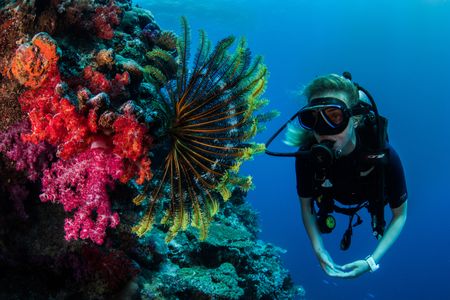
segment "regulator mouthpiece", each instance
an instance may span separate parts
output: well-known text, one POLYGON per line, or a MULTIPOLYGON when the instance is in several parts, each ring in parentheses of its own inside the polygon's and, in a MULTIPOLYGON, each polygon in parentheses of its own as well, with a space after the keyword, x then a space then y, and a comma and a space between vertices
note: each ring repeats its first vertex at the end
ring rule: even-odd
POLYGON ((330 140, 324 140, 318 144, 314 144, 311 148, 311 154, 317 164, 322 167, 326 167, 331 166, 335 158, 335 154, 333 150, 333 146, 335 142, 330 140))

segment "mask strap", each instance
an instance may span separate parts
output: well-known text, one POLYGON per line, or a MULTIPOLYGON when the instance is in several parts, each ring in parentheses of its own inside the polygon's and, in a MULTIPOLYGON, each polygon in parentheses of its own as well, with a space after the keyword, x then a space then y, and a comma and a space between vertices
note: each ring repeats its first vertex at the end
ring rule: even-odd
POLYGON ((265 153, 272 156, 285 157, 295 157, 300 156, 304 154, 309 153, 309 151, 302 151, 300 150, 296 152, 280 153, 282 152, 275 152, 268 150, 268 148, 275 138, 286 128, 288 124, 296 118, 302 109, 301 109, 295 113, 285 124, 276 131, 274 135, 273 134, 265 144, 265 149, 266 147, 265 153))

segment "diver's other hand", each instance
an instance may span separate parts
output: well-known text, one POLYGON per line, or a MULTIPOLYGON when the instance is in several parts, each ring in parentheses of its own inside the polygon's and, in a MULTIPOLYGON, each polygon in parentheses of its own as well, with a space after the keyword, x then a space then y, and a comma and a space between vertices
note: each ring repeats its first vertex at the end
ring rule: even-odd
POLYGON ((356 261, 342 266, 342 270, 344 271, 343 276, 339 276, 339 277, 344 278, 354 278, 358 277, 367 272, 371 269, 370 268, 368 264, 365 260, 358 260, 356 261))
POLYGON ((319 260, 319 262, 324 272, 328 275, 334 277, 340 277, 344 276, 344 273, 341 266, 334 263, 334 261, 326 250, 322 250, 317 253, 316 253, 319 260))

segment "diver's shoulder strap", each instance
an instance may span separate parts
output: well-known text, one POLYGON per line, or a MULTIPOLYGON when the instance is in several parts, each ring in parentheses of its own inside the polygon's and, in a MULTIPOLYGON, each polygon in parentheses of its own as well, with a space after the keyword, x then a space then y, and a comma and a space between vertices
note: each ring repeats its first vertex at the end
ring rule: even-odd
POLYGON ((388 125, 388 121, 385 117, 381 116, 377 119, 371 114, 368 115, 363 117, 363 118, 360 122, 360 126, 357 127, 356 132, 359 138, 364 149, 372 150, 372 151, 384 148, 386 144, 389 140, 387 130, 388 125), (380 131, 378 131, 378 127, 380 127, 380 131), (380 134, 380 136, 377 135, 380 134))
POLYGON ((374 236, 378 239, 382 237, 384 233, 385 225, 384 209, 385 205, 385 172, 386 166, 389 161, 389 150, 387 146, 388 140, 388 135, 387 131, 388 121, 385 117, 372 118, 371 116, 367 116, 362 127, 357 132, 361 142, 362 149, 360 159, 360 168, 371 166, 375 166, 375 186, 377 187, 376 194, 370 199, 368 208, 372 218, 372 228, 374 236))

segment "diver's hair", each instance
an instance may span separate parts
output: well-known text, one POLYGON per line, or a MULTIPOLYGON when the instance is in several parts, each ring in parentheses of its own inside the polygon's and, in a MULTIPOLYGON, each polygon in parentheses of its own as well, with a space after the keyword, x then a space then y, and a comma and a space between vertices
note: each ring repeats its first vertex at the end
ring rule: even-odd
MULTIPOLYGON (((347 79, 342 76, 335 74, 330 74, 317 77, 313 80, 304 88, 302 93, 309 103, 314 96, 325 92, 344 92, 348 97, 349 104, 347 103, 348 107, 352 107, 358 103, 359 99, 359 93, 357 87, 353 84, 351 80, 347 79)), ((284 143, 288 145, 297 147, 305 143, 314 137, 311 132, 306 130, 299 126, 290 125, 287 127, 287 131, 285 136, 284 143)))
POLYGON ((335 74, 327 74, 329 75, 320 76, 316 78, 312 81, 304 88, 303 93, 309 103, 313 96, 320 94, 324 92, 342 92, 346 93, 348 97, 349 103, 347 103, 350 108, 356 105, 359 99, 359 95, 357 87, 352 82, 352 81, 342 76, 335 74))
POLYGON ((305 144, 306 141, 312 140, 314 139, 313 134, 311 131, 306 130, 298 125, 294 125, 290 122, 287 126, 287 131, 285 135, 285 139, 283 141, 286 145, 291 146, 298 147, 301 145, 305 144))

